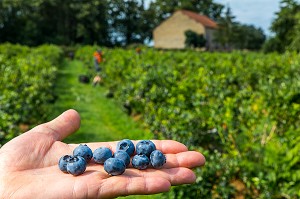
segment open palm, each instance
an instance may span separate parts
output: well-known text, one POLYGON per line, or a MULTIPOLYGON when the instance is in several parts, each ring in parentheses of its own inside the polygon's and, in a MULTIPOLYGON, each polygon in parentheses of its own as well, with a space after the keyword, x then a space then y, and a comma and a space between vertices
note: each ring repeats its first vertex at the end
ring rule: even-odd
MULTIPOLYGON (((205 162, 204 156, 199 153, 194 151, 188 151, 186 146, 178 142, 170 140, 154 140, 155 146, 167 156, 167 162, 162 169, 156 170, 155 169, 139 170, 132 168, 128 168, 121 176, 111 176, 106 173, 102 165, 96 164, 91 161, 88 165, 86 171, 81 176, 74 176, 61 172, 58 167, 58 161, 61 156, 68 154, 72 154, 73 149, 79 144, 67 144, 60 141, 77 130, 80 125, 80 118, 77 112, 73 110, 68 110, 50 122, 42 124, 15 138, 9 142, 0 149, 0 195, 4 198, 112 198, 123 195, 142 194, 153 194, 168 191, 171 185, 177 185, 195 182, 195 175, 191 169, 203 165, 205 162)), ((105 146, 115 150, 117 142, 96 142, 94 143, 86 143, 93 151, 100 146, 105 146)))

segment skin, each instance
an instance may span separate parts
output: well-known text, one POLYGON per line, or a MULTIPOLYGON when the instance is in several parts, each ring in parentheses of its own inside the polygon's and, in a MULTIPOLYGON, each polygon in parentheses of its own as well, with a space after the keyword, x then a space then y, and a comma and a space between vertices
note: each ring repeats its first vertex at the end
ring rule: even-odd
MULTIPOLYGON (((190 169, 204 165, 205 159, 201 153, 194 151, 188 151, 186 146, 178 142, 171 140, 153 140, 157 148, 166 154, 167 162, 162 169, 158 170, 154 169, 138 170, 131 167, 126 169, 125 173, 119 176, 110 176, 104 171, 103 166, 90 161, 84 174, 78 176, 74 176, 61 172, 58 167, 58 161, 63 155, 72 154, 73 149, 80 144, 68 144, 61 142, 64 138, 73 133, 80 127, 80 115, 74 110, 68 110, 50 122, 44 123, 13 139, 0 149, 0 196, 3 198, 65 198, 112 198, 120 196, 139 194, 152 194, 169 191, 170 187, 174 185, 187 184, 195 182, 196 178, 194 172, 190 169)), ((118 141, 113 142, 104 142, 86 143, 93 151, 101 146, 108 147, 114 152, 118 141)), ((136 144, 137 140, 132 142, 136 144)))

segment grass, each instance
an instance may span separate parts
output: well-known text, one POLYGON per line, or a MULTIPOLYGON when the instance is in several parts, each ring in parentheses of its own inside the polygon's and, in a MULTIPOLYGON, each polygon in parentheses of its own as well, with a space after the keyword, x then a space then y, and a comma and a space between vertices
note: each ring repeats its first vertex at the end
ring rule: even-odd
POLYGON ((58 97, 53 106, 52 112, 49 116, 49 119, 52 119, 68 109, 74 109, 78 111, 81 117, 81 126, 79 130, 64 140, 65 142, 72 143, 98 142, 103 141, 112 141, 126 138, 131 139, 152 139, 152 134, 147 129, 143 129, 141 125, 135 121, 123 111, 118 103, 111 99, 106 98, 105 94, 106 90, 104 87, 100 86, 93 87, 92 84, 83 84, 78 81, 78 76, 81 74, 87 74, 88 69, 83 66, 82 62, 65 60, 59 70, 55 89, 54 91, 58 97))
MULTIPOLYGON (((78 78, 79 74, 87 74, 88 69, 83 66, 82 62, 65 60, 59 70, 54 92, 59 97, 53 105, 52 113, 49 116, 49 120, 54 118, 67 109, 74 109, 79 112, 81 119, 81 126, 79 130, 64 140, 67 143, 80 143, 110 141, 120 140, 126 138, 135 140, 140 139, 151 139, 153 136, 149 130, 143 129, 141 125, 133 120, 133 118, 127 115, 116 101, 106 98, 105 94, 106 92, 106 88, 100 86, 94 87, 90 84, 85 84, 79 83, 78 78)), ((126 199, 156 199, 161 198, 161 194, 157 194, 155 195, 142 195, 119 197, 126 199)))

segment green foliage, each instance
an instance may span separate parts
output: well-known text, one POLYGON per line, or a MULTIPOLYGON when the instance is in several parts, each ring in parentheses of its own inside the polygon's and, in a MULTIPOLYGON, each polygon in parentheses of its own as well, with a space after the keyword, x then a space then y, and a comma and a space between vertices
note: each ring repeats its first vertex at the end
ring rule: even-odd
POLYGON ((142 114, 144 122, 153 133, 156 138, 166 138, 181 141, 191 148, 202 152, 206 155, 207 163, 205 167, 196 170, 198 178, 196 184, 187 186, 174 188, 168 197, 181 198, 231 198, 242 195, 248 198, 299 198, 299 131, 300 127, 299 74, 298 66, 299 56, 295 53, 287 53, 282 55, 234 52, 230 54, 220 53, 202 53, 190 51, 181 52, 165 51, 159 51, 144 49, 142 55, 136 55, 134 50, 106 49, 106 61, 103 73, 105 85, 113 89, 115 97, 122 103, 129 105, 133 110, 133 114, 142 114))
POLYGON ((186 38, 185 43, 186 47, 199 48, 205 47, 206 43, 206 39, 205 39, 203 34, 197 34, 196 32, 189 30, 185 31, 185 33, 186 38))
POLYGON ((290 40, 291 38, 291 43, 287 46, 287 50, 291 51, 295 51, 299 52, 300 50, 300 13, 298 12, 295 16, 295 22, 296 20, 295 24, 292 29, 292 35, 288 35, 289 37, 290 40))
POLYGON ((266 37, 262 29, 261 28, 257 28, 252 25, 246 25, 237 23, 237 24, 234 25, 233 30, 233 37, 232 42, 235 49, 241 49, 256 50, 260 50, 262 47, 266 39, 266 37))
POLYGON ((144 13, 145 15, 144 6, 141 1, 137 0, 126 1, 120 0, 110 0, 109 3, 109 10, 111 19, 110 28, 113 33, 118 36, 114 37, 112 41, 113 45, 120 45, 122 46, 135 43, 143 43, 145 39, 151 35, 151 29, 149 29, 149 19, 145 18, 144 13))
POLYGON ((222 48, 227 49, 231 48, 232 41, 233 37, 233 28, 235 21, 234 23, 234 18, 235 18, 232 13, 230 7, 227 7, 223 17, 221 17, 218 21, 218 28, 216 32, 215 33, 215 41, 220 44, 222 48))
POLYGON ((236 18, 232 15, 230 7, 228 7, 223 17, 218 20, 218 28, 216 32, 215 33, 215 41, 219 44, 221 48, 226 50, 235 49, 259 50, 261 49, 265 41, 266 37, 262 29, 261 28, 257 28, 252 25, 248 25, 239 23, 234 20, 236 18))
POLYGON ((24 125, 26 126, 44 121, 47 115, 48 103, 54 100, 54 93, 52 92, 53 84, 56 74, 58 64, 62 54, 61 49, 55 46, 47 45, 37 47, 31 49, 25 46, 6 44, 0 45, 0 71, 1 75, 0 82, 0 131, 0 144, 2 144, 9 139, 21 132, 20 125, 24 125))
POLYGON ((298 50, 297 43, 298 45, 299 35, 298 36, 299 28, 299 22, 300 18, 299 17, 300 5, 297 1, 293 0, 281 0, 280 3, 280 11, 276 13, 276 17, 271 26, 271 30, 275 35, 269 39, 264 48, 265 52, 272 52, 276 51, 282 53, 286 51, 287 50, 298 50))
POLYGON ((51 43, 65 45, 70 45, 76 43, 92 44, 96 41, 101 44, 109 44, 108 32, 107 7, 107 1, 98 0, 86 1, 71 1, 49 0, 34 0, 18 1, 4 0, 0 2, 0 43, 3 42, 19 43, 32 46, 40 45, 44 43, 51 43), (19 30, 21 26, 23 30, 19 30))

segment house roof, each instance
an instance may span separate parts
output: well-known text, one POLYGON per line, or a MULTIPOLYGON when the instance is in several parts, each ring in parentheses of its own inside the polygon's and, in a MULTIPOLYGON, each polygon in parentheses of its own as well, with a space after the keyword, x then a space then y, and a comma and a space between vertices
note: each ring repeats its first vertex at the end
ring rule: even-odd
POLYGON ((215 22, 211 19, 204 15, 201 15, 197 13, 191 11, 185 10, 180 10, 177 12, 182 12, 183 14, 200 23, 206 27, 211 28, 217 28, 217 23, 215 22))

